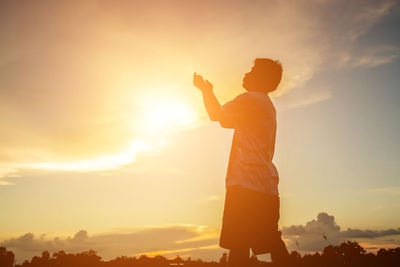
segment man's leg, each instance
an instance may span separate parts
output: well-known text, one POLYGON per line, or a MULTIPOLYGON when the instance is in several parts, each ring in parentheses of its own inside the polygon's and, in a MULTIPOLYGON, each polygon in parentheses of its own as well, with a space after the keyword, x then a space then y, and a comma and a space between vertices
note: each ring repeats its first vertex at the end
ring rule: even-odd
POLYGON ((278 229, 278 223, 280 215, 279 216, 280 202, 280 197, 274 197, 274 208, 276 216, 276 220, 274 224, 274 227, 276 230, 274 237, 275 241, 274 239, 273 245, 271 249, 271 256, 272 262, 273 262, 279 265, 283 265, 284 266, 287 262, 289 258, 289 254, 285 244, 282 239, 280 230, 279 232, 278 229))
POLYGON ((274 242, 274 245, 271 250, 271 258, 273 263, 280 264, 284 265, 289 259, 289 254, 285 244, 282 239, 281 236, 280 231, 278 236, 276 242, 274 242))
POLYGON ((249 257, 250 251, 249 253, 249 248, 233 248, 235 249, 230 249, 229 254, 227 265, 229 267, 243 267, 248 265, 249 261, 249 257))

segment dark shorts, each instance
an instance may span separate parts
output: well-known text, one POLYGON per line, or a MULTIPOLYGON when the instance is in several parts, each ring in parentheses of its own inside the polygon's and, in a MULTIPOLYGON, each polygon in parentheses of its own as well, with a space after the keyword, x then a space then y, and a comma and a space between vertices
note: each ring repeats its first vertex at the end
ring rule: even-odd
POLYGON ((226 189, 226 193, 221 232, 219 246, 227 249, 238 248, 251 248, 253 253, 257 255, 259 254, 270 253, 272 248, 282 243, 281 234, 278 230, 279 212, 279 196, 272 195, 252 190, 237 186, 231 186, 226 189))

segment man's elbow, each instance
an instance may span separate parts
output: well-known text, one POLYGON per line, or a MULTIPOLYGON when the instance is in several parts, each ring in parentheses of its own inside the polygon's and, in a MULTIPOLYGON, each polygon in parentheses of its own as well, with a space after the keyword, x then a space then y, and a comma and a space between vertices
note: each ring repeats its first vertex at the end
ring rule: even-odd
POLYGON ((214 122, 216 121, 220 121, 219 120, 218 116, 209 116, 210 120, 214 122))
POLYGON ((219 117, 215 117, 213 121, 218 121, 221 127, 226 128, 234 128, 234 124, 235 124, 233 120, 231 118, 224 116, 217 116, 219 117))
POLYGON ((222 117, 222 116, 221 112, 217 112, 211 111, 213 112, 208 112, 209 117, 211 121, 220 121, 222 117))
POLYGON ((234 123, 229 121, 219 121, 220 126, 223 128, 234 129, 235 127, 234 123))

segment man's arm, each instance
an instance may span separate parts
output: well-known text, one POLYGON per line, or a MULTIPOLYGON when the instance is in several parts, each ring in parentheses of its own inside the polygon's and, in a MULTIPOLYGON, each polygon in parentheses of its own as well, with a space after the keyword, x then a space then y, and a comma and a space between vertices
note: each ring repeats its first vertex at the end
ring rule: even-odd
POLYGON ((193 80, 194 85, 202 91, 203 101, 204 105, 211 121, 219 121, 221 126, 227 128, 233 128, 233 123, 229 119, 224 113, 221 108, 221 105, 215 95, 213 91, 213 86, 207 79, 205 82, 201 75, 194 73, 193 80))
POLYGON ((212 89, 211 90, 207 90, 201 91, 202 93, 203 98, 203 102, 211 121, 219 121, 219 120, 223 115, 221 108, 221 106, 214 93, 212 89))

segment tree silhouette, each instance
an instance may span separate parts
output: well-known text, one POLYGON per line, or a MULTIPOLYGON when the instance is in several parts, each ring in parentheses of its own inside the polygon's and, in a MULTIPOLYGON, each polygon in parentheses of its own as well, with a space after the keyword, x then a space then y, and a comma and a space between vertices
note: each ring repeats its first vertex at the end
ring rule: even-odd
MULTIPOLYGON (((103 261, 96 251, 92 250, 76 253, 67 253, 64 251, 55 252, 51 257, 49 251, 44 251, 41 256, 34 256, 30 261, 26 260, 21 264, 14 265, 14 254, 3 247, 0 247, 0 267, 7 267, 84 267, 164 267, 179 266, 202 267, 222 267, 226 266, 228 254, 224 252, 218 262, 207 262, 200 259, 194 260, 190 258, 185 260, 178 256, 172 259, 159 255, 152 257, 142 255, 138 258, 134 257, 122 256, 116 258, 108 261, 103 261)), ((329 245, 325 248, 322 253, 318 252, 302 256, 296 251, 291 252, 289 262, 287 266, 296 267, 335 267, 339 266, 364 267, 378 267, 400 266, 400 247, 393 249, 380 249, 377 254, 367 253, 363 247, 357 242, 352 241, 348 241, 336 246, 329 245)), ((276 266, 266 262, 258 261, 254 255, 250 260, 249 266, 276 266)))
POLYGON ((14 265, 14 261, 15 257, 13 252, 9 251, 7 251, 5 247, 0 247, 0 266, 5 267, 11 267, 14 265))

